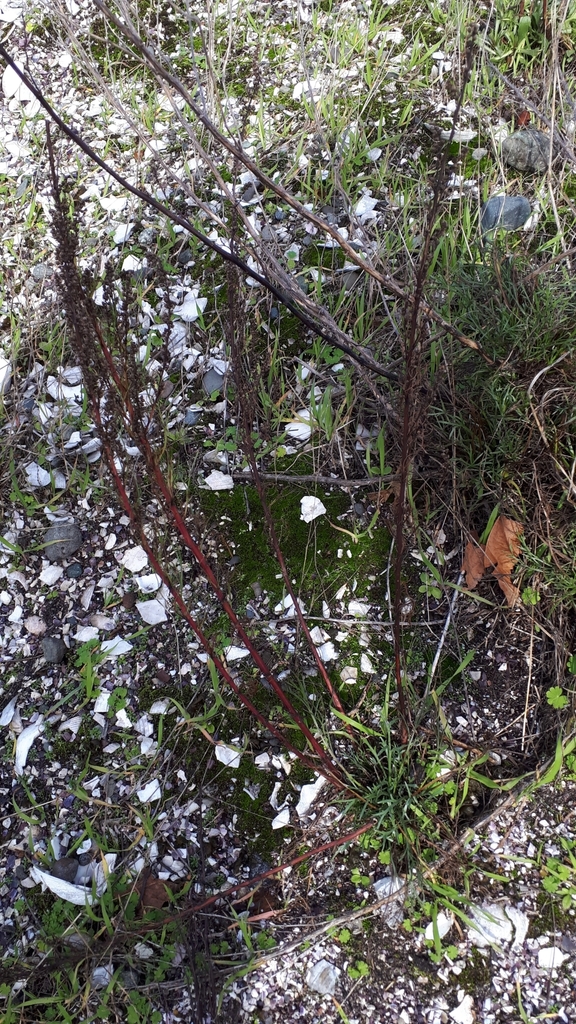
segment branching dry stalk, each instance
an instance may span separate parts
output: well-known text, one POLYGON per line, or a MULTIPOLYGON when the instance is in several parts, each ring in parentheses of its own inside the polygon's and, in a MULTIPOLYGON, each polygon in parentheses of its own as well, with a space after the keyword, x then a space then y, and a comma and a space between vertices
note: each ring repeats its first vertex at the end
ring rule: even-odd
POLYGON ((348 790, 331 758, 309 729, 266 664, 228 601, 200 547, 192 537, 179 509, 172 491, 163 473, 149 437, 149 429, 138 407, 138 398, 131 380, 120 374, 89 299, 86 295, 74 260, 76 239, 61 199, 49 129, 48 146, 54 197, 54 227, 64 307, 79 363, 82 368, 92 415, 102 442, 104 454, 121 503, 154 569, 168 588, 177 607, 196 635, 222 677, 255 719, 273 734, 307 766, 321 773, 339 790, 348 790), (257 667, 318 760, 314 760, 294 746, 273 723, 269 722, 242 691, 189 611, 181 594, 157 556, 148 538, 139 514, 130 499, 117 463, 117 424, 122 425, 142 453, 148 479, 154 484, 169 517, 182 541, 191 553, 238 636, 250 652, 257 667))

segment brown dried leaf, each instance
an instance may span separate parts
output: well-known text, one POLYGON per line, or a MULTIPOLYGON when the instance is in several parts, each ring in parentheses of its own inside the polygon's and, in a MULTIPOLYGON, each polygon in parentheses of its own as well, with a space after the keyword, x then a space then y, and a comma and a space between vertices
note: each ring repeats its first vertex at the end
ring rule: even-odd
POLYGON ((466 580, 467 588, 471 590, 475 588, 482 577, 485 569, 484 562, 484 549, 480 546, 477 537, 468 542, 466 546, 463 560, 462 569, 466 574, 466 580))
POLYGON ((143 888, 140 893, 142 907, 160 909, 163 905, 169 901, 169 893, 165 883, 151 875, 149 875, 143 888))
POLYGON ((518 559, 520 551, 520 536, 523 532, 523 526, 519 523, 500 515, 496 520, 487 541, 484 556, 484 564, 486 568, 493 567, 493 573, 506 597, 509 606, 511 607, 517 602, 519 595, 518 589, 511 583, 510 575, 518 559))

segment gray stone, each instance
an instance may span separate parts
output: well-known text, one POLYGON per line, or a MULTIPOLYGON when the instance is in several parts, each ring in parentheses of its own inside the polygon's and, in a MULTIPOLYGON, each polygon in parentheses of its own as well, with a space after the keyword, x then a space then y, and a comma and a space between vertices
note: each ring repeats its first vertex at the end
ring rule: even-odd
POLYGON ((138 236, 138 240, 141 245, 146 246, 152 245, 155 241, 157 236, 157 229, 149 227, 141 231, 138 236))
POLYGON ((201 417, 203 410, 199 407, 190 407, 185 411, 184 416, 184 425, 188 427, 195 426, 199 421, 201 417))
MULTIPOLYGON (((502 143, 502 155, 504 162, 518 170, 525 171, 544 171, 548 168, 550 152, 550 137, 537 129, 522 129, 505 138, 502 143)), ((553 146, 552 159, 554 159, 555 151, 553 146)))
POLYGON ((274 214, 274 217, 276 221, 283 221, 286 217, 286 212, 280 209, 277 209, 274 214))
POLYGON ((267 225, 264 225, 261 231, 261 239, 264 241, 273 241, 275 238, 274 230, 267 225))
POLYGON ((531 214, 530 204, 524 196, 493 196, 482 206, 480 222, 482 235, 498 228, 509 231, 521 228, 531 214))
POLYGON ((343 287, 348 291, 349 291, 355 287, 361 279, 359 271, 353 270, 348 270, 343 273, 340 280, 343 287))
POLYGON ((32 276, 35 282, 41 282, 48 278, 52 276, 53 271, 48 265, 41 263, 33 267, 32 272, 32 276))
POLYGON ((572 953, 576 953, 576 936, 567 933, 562 936, 561 945, 561 949, 565 952, 572 953))
POLYGON ((63 661, 66 651, 66 647, 64 642, 61 638, 55 637, 47 637, 42 640, 42 649, 45 660, 51 664, 58 664, 63 661))
POLYGON ((72 556, 82 546, 82 534, 78 526, 72 523, 63 523, 49 528, 44 535, 44 553, 48 560, 52 562, 63 560, 72 556))
POLYGON ((176 262, 181 266, 186 266, 193 261, 193 253, 189 248, 185 248, 178 254, 176 262))
POLYGON ((65 576, 70 579, 77 579, 81 577, 83 572, 83 568, 81 564, 77 562, 75 562, 66 567, 65 576))
POLYGON ((214 369, 212 367, 204 376, 202 382, 203 387, 206 393, 210 395, 215 392, 221 391, 224 379, 223 375, 214 369))
POLYGON ((340 970, 325 959, 322 959, 311 966, 306 977, 306 982, 311 989, 322 995, 334 995, 340 970))
POLYGON ((329 205, 326 205, 321 208, 321 214, 323 218, 329 225, 333 226, 337 226, 338 222, 338 217, 335 208, 329 205))
POLYGON ((50 868, 50 873, 55 877, 71 883, 75 882, 77 872, 79 864, 77 858, 64 856, 53 862, 50 868))

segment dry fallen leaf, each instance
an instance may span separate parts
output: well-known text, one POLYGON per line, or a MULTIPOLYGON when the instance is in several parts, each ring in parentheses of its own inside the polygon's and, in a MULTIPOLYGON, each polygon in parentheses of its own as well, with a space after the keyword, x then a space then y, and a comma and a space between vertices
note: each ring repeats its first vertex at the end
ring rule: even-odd
POLYGON ((466 546, 463 560, 462 569, 466 574, 466 582, 467 588, 471 590, 475 588, 482 577, 485 569, 484 560, 484 550, 479 544, 477 538, 469 541, 466 546))
POLYGON ((151 908, 160 909, 163 905, 169 901, 169 892, 165 883, 150 874, 146 880, 144 886, 137 886, 140 893, 142 907, 146 909, 151 908))
POLYGON ((510 575, 517 561, 520 551, 520 536, 524 530, 521 524, 500 515, 496 520, 487 541, 484 554, 484 564, 486 568, 492 567, 493 573, 506 597, 509 606, 511 607, 517 602, 519 595, 518 589, 511 583, 510 575))

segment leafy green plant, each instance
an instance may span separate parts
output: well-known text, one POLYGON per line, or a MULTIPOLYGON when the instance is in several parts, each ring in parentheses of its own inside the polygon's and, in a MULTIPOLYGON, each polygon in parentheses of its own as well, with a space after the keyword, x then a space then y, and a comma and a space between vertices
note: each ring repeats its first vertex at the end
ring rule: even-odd
POLYGON ((349 977, 354 980, 366 977, 370 974, 370 969, 368 963, 365 961, 360 959, 348 966, 347 971, 349 977))
POLYGON ((564 910, 568 910, 576 905, 576 841, 560 837, 560 845, 564 852, 564 856, 555 857, 553 856, 547 857, 545 862, 541 869, 542 887, 545 891, 559 899, 564 910))
POLYGON ((546 692, 546 698, 549 705, 558 710, 560 710, 568 705, 568 699, 561 686, 552 686, 546 692))

